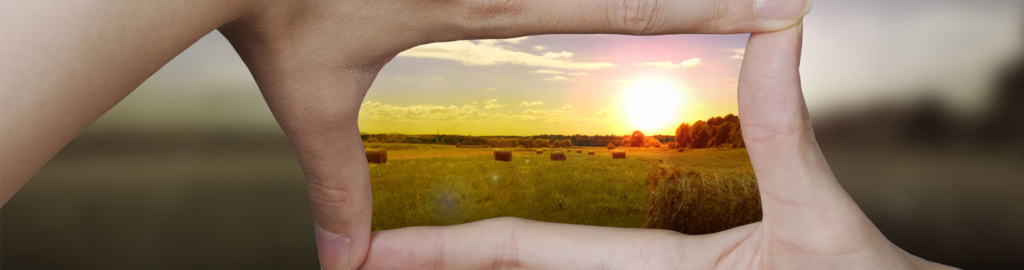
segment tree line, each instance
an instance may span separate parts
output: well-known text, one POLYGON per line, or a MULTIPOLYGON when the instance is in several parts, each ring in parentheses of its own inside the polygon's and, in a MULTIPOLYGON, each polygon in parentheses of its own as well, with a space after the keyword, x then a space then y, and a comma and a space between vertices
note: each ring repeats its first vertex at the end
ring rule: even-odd
POLYGON ((712 117, 706 121, 700 120, 692 124, 682 123, 676 130, 675 143, 678 148, 746 148, 743 141, 739 119, 736 115, 729 114, 723 117, 712 117))
POLYGON ((692 124, 684 123, 678 126, 674 135, 661 135, 647 136, 638 130, 626 135, 547 135, 525 136, 480 136, 439 134, 435 135, 425 134, 374 134, 362 133, 361 138, 368 143, 403 143, 426 144, 441 144, 456 145, 460 147, 492 147, 513 148, 517 147, 536 148, 569 148, 577 146, 594 147, 662 147, 666 145, 671 148, 745 148, 742 137, 739 123, 739 119, 736 115, 730 114, 723 117, 713 117, 706 120, 698 120, 692 124))
MULTIPOLYGON (((471 147, 513 147, 520 146, 530 148, 536 148, 586 146, 603 146, 609 143, 619 145, 623 136, 615 135, 546 135, 524 136, 481 136, 441 134, 437 135, 425 134, 375 134, 361 133, 362 141, 369 143, 403 143, 426 144, 444 144, 471 147)), ((663 142, 669 142, 675 138, 671 135, 658 135, 654 137, 663 142)))

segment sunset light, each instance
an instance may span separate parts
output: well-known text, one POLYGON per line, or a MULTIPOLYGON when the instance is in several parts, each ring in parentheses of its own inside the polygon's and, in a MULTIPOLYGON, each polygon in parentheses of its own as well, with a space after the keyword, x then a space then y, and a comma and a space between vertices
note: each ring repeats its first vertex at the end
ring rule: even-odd
POLYGON ((678 125, 680 117, 681 106, 684 102, 679 84, 667 78, 652 77, 639 80, 628 87, 624 97, 627 114, 632 129, 650 132, 674 125, 678 125))
POLYGON ((648 135, 674 135, 679 124, 737 113, 736 87, 746 35, 693 36, 675 35, 656 37, 657 43, 645 38, 611 35, 579 36, 542 35, 508 39, 466 40, 426 44, 402 52, 381 71, 360 107, 359 130, 366 133, 447 134, 482 136, 533 136, 547 134, 618 135, 639 130, 648 135))

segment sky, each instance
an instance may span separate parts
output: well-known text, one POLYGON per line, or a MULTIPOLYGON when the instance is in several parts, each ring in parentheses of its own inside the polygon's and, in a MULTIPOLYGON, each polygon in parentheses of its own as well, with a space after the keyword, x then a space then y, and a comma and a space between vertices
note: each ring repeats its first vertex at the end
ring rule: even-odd
MULTIPOLYGON (((584 134, 623 134, 636 128, 650 134, 672 134, 677 124, 736 112, 736 83, 747 34, 731 35, 674 35, 641 37, 616 35, 545 35, 503 40, 459 41, 424 45, 402 53, 383 68, 363 102, 359 126, 362 132, 433 133, 483 135, 584 134)), ((812 117, 845 111, 865 111, 880 103, 901 104, 927 97, 938 98, 966 117, 983 110, 990 99, 990 85, 1005 65, 1021 56, 1024 46, 1024 1, 1010 0, 955 1, 943 0, 867 1, 818 1, 805 21, 805 36, 801 70, 804 92, 812 117)), ((250 132, 280 132, 247 69, 220 33, 212 32, 174 59, 102 118, 90 130, 180 132, 230 130, 250 132)))
POLYGON ((676 35, 641 38, 617 35, 548 35, 499 40, 458 41, 423 45, 401 53, 381 71, 366 97, 360 113, 360 128, 365 132, 434 133, 484 135, 583 134, 623 134, 635 129, 652 134, 672 134, 679 124, 737 112, 736 103, 736 81, 747 36, 741 35, 676 35))

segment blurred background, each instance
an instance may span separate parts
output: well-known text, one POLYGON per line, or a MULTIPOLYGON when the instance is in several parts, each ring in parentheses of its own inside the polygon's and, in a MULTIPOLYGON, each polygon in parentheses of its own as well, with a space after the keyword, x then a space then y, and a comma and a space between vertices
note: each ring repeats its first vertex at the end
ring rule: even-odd
MULTIPOLYGON (((1017 0, 959 1, 910 0, 898 1, 870 0, 862 1, 818 1, 806 21, 802 71, 806 98, 822 148, 840 182, 879 228, 893 243, 923 258, 970 269, 1003 268, 1024 265, 1024 141, 1024 2, 1017 0)), ((302 175, 289 144, 272 117, 247 69, 220 33, 211 33, 175 59, 60 152, 0 212, 0 267, 7 269, 131 269, 315 268, 317 264, 312 226, 302 175)), ((403 70, 399 61, 384 68, 375 88, 403 70)), ((652 37, 630 37, 641 41, 652 37)))

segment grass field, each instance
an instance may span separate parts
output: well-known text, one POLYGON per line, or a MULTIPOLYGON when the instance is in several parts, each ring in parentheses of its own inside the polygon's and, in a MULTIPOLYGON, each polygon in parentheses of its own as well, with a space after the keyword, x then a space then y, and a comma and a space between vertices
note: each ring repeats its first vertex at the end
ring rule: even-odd
POLYGON ((760 205, 752 170, 744 150, 703 149, 680 152, 669 149, 627 149, 627 159, 612 159, 609 150, 602 148, 584 149, 597 151, 595 156, 567 151, 567 161, 550 161, 550 148, 541 155, 525 148, 515 151, 511 162, 494 161, 491 149, 467 149, 409 145, 372 144, 367 147, 390 149, 388 164, 370 164, 370 170, 374 193, 374 211, 373 230, 380 230, 419 225, 449 225, 502 216, 512 216, 544 221, 604 226, 661 228, 690 233, 705 233, 718 231, 760 220, 760 205))

